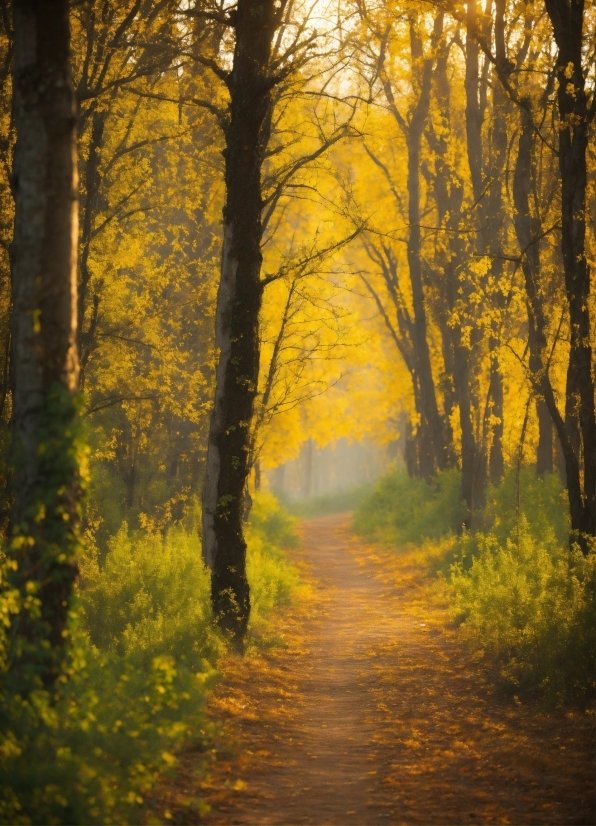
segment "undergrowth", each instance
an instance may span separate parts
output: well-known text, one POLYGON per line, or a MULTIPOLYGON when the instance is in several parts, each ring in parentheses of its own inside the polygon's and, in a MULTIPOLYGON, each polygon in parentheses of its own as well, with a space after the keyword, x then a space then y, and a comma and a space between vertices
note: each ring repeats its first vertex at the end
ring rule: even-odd
POLYGON ((453 469, 439 472, 433 483, 409 477, 404 471, 396 470, 380 479, 371 494, 363 499, 356 509, 354 515, 354 527, 356 532, 386 545, 399 545, 409 543, 420 543, 428 539, 436 540, 458 531, 466 515, 466 509, 461 499, 460 491, 461 485, 459 472, 453 469))
POLYGON ((489 486, 484 511, 475 514, 473 531, 454 536, 465 512, 459 497, 459 475, 455 470, 439 474, 433 485, 396 472, 383 478, 355 512, 354 525, 357 532, 395 548, 410 543, 425 546, 430 569, 445 579, 453 616, 460 633, 478 655, 493 663, 496 681, 512 694, 539 692, 549 703, 564 704, 594 691, 596 668, 595 587, 596 549, 586 557, 575 545, 570 550, 566 492, 557 473, 538 478, 533 468, 510 469, 499 486, 489 486))
MULTIPOLYGON (((198 532, 175 524, 166 533, 130 532, 125 524, 109 541, 105 556, 90 548, 81 565, 81 582, 71 619, 69 654, 62 679, 55 691, 38 690, 24 698, 10 682, 10 671, 3 662, 0 691, 0 823, 135 823, 142 819, 144 797, 159 777, 176 764, 175 752, 182 742, 206 745, 209 736, 202 714, 203 701, 226 643, 213 626, 209 598, 209 575, 202 561, 198 532)), ((251 633, 255 644, 272 633, 272 611, 289 602, 300 586, 298 573, 286 558, 282 549, 297 543, 293 520, 270 495, 256 497, 247 534, 248 543, 247 566, 252 595, 251 633)), ((4 587, 0 599, 0 619, 6 628, 15 609, 10 592, 4 587)), ((197 814, 202 812, 201 800, 190 801, 197 814)))
POLYGON ((497 663, 500 682, 516 693, 538 690, 556 704, 584 694, 594 687, 595 667, 595 618, 594 579, 596 571, 596 553, 585 557, 576 544, 572 549, 545 541, 534 534, 524 514, 505 542, 491 533, 462 538, 462 556, 469 556, 467 545, 475 545, 470 565, 466 569, 460 560, 451 567, 452 614, 461 621, 460 631, 473 647, 497 663))

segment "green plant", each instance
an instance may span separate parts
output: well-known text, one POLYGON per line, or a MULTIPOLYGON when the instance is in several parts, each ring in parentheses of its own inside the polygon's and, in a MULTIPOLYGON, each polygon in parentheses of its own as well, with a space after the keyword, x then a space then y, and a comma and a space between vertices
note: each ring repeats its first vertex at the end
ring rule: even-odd
POLYGON ((249 632, 266 627, 267 619, 274 608, 289 603, 300 584, 299 574, 295 566, 290 563, 283 549, 296 546, 299 541, 295 526, 296 521, 271 493, 261 492, 254 497, 246 536, 248 545, 247 556, 247 575, 250 583, 252 608, 249 632))
POLYGON ((250 536, 258 535, 268 542, 281 548, 292 548, 298 545, 298 536, 296 532, 296 519, 292 517, 287 509, 281 505, 275 496, 271 492, 261 491, 254 495, 250 512, 249 521, 250 536))
POLYGON ((362 500, 372 492, 373 486, 370 482, 353 488, 313 497, 305 500, 289 503, 287 506, 291 513, 299 517, 308 519, 331 514, 352 511, 359 505, 362 500))
POLYGON ((423 480, 411 478, 401 471, 395 471, 380 479, 372 493, 361 502, 354 513, 354 527, 357 532, 387 544, 419 543, 426 539, 436 539, 457 532, 465 517, 466 509, 461 499, 461 484, 459 471, 452 469, 438 473, 432 484, 423 480))
POLYGON ((519 471, 514 468, 508 468, 500 485, 496 486, 490 485, 487 491, 486 505, 480 517, 478 527, 485 532, 489 531, 503 543, 516 532, 522 514, 526 521, 526 529, 537 541, 549 544, 563 545, 568 541, 569 525, 567 493, 558 473, 547 474, 537 478, 534 467, 522 467, 519 471))
MULTIPOLYGON (((39 689, 24 695, 12 684, 4 633, 0 640, 0 823, 133 823, 142 817, 143 798, 159 776, 175 763, 175 749, 184 741, 205 739, 201 707, 218 658, 226 644, 213 625, 210 604, 210 576, 202 561, 200 539, 195 531, 176 524, 165 533, 130 532, 125 524, 108 542, 104 558, 91 543, 81 561, 81 579, 76 610, 71 611, 68 653, 61 679, 53 693, 39 689)), ((248 531, 248 571, 253 597, 252 630, 258 629, 260 638, 268 635, 272 609, 289 601, 300 582, 297 570, 288 562, 281 548, 297 543, 293 520, 271 495, 257 496, 248 531)), ((19 608, 18 593, 3 581, 0 591, 0 622, 4 631, 19 608)))
POLYGON ((214 664, 223 649, 223 641, 212 626, 209 573, 202 560, 200 539, 196 533, 189 532, 180 526, 173 526, 165 535, 139 532, 131 535, 125 522, 116 535, 108 541, 108 550, 103 565, 99 565, 95 556, 85 562, 80 597, 84 623, 92 641, 99 649, 125 655, 147 664, 156 656, 173 656, 192 670, 202 670, 205 659, 214 664))
POLYGON ((210 672, 195 674, 176 664, 173 657, 156 657, 145 667, 112 651, 104 652, 92 646, 87 634, 76 626, 76 617, 71 617, 71 639, 62 677, 52 691, 39 689, 23 694, 11 683, 9 670, 3 673, 0 689, 0 822, 9 824, 118 823, 126 824, 139 821, 142 811, 143 797, 160 775, 175 763, 174 751, 183 740, 201 740, 202 705, 210 672))
POLYGON ((461 632, 477 648, 499 662, 502 681, 515 690, 540 689, 558 702, 568 696, 594 688, 595 634, 594 578, 596 570, 596 553, 585 557, 576 545, 573 549, 543 542, 533 536, 526 518, 522 516, 512 535, 504 542, 492 534, 463 537, 464 553, 466 543, 475 542, 468 569, 460 561, 452 566, 451 579, 454 615, 462 621, 461 632))

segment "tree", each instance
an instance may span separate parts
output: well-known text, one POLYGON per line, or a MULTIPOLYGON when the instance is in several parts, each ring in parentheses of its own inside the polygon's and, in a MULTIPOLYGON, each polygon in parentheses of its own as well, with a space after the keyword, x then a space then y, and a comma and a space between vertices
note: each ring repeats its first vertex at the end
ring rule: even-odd
MULTIPOLYGON (((547 349, 545 309, 541 296, 539 243, 543 235, 536 215, 530 207, 529 186, 534 176, 532 165, 533 140, 536 135, 543 140, 541 129, 544 119, 544 109, 552 89, 552 81, 548 82, 541 98, 541 106, 534 120, 531 96, 510 79, 512 71, 523 63, 528 53, 533 22, 531 13, 526 18, 526 35, 521 44, 516 63, 506 60, 503 46, 494 53, 474 22, 469 28, 470 37, 476 39, 494 66, 502 87, 517 105, 521 124, 514 178, 515 227, 521 253, 521 262, 528 304, 530 365, 542 417, 547 408, 557 433, 564 458, 572 531, 587 551, 586 537, 596 533, 596 428, 590 318, 590 282, 586 251, 586 202, 588 131, 596 113, 596 93, 589 105, 582 54, 584 31, 584 10, 582 2, 562 3, 547 0, 546 7, 558 49, 555 69, 559 123, 552 144, 557 145, 561 188, 561 245, 570 338, 565 394, 565 416, 561 416, 549 372, 551 357, 547 349)), ((505 10, 499 5, 497 12, 502 17, 505 10)))
POLYGON ((17 139, 11 180, 16 206, 12 261, 13 322, 12 330, 13 416, 12 423, 14 464, 11 557, 14 563, 11 579, 21 594, 21 607, 12 624, 12 667, 28 687, 34 685, 32 678, 40 678, 45 685, 51 685, 59 675, 64 650, 71 595, 77 570, 83 449, 77 419, 78 360, 76 342, 76 271, 77 213, 76 108, 69 67, 69 13, 67 0, 14 0, 14 118, 17 139))
POLYGON ((596 422, 590 324, 590 273, 586 257, 585 241, 586 227, 587 150, 589 128, 596 114, 596 89, 592 93, 592 100, 589 104, 582 54, 584 43, 584 0, 544 0, 558 50, 556 59, 557 97, 559 116, 559 166, 561 178, 561 244, 569 309, 571 338, 567 381, 564 434, 551 401, 546 400, 560 435, 567 470, 572 528, 580 535, 596 536, 596 422), (583 458, 583 487, 579 483, 579 457, 583 458))
POLYGON ((272 0, 257 5, 253 0, 240 0, 232 20, 235 36, 233 66, 225 80, 230 93, 229 120, 225 130, 225 173, 226 193, 221 277, 216 312, 216 344, 220 352, 217 369, 214 408, 211 421, 203 499, 203 554, 212 568, 212 597, 214 612, 221 626, 239 641, 244 637, 250 613, 249 589, 245 571, 246 546, 242 529, 242 503, 248 468, 248 438, 259 374, 258 321, 262 298, 261 268, 262 210, 261 172, 271 116, 271 91, 275 81, 271 73, 270 60, 274 34, 282 19, 272 0))
POLYGON ((351 105, 346 119, 334 117, 334 112, 319 114, 316 100, 337 100, 326 88, 325 73, 334 74, 345 59, 334 48, 323 54, 313 51, 320 36, 310 25, 308 10, 303 19, 295 18, 292 4, 268 2, 257 6, 250 0, 242 0, 229 15, 217 11, 189 10, 188 15, 202 17, 232 30, 234 37, 232 68, 226 71, 214 60, 198 53, 196 60, 209 66, 226 87, 229 100, 227 109, 204 103, 217 116, 224 133, 225 194, 222 262, 216 313, 216 346, 219 352, 203 494, 203 556, 212 570, 212 604, 219 624, 240 644, 245 634, 250 612, 250 601, 245 569, 246 544, 242 532, 245 486, 251 466, 252 425, 259 378, 260 356, 259 318, 265 286, 282 277, 283 267, 277 274, 261 276, 264 243, 277 231, 282 216, 293 192, 315 188, 296 179, 332 146, 350 133, 351 105), (289 104, 295 98, 298 87, 303 97, 315 100, 311 106, 312 130, 301 127, 295 138, 287 121, 289 104), (310 88, 306 63, 319 59, 317 77, 322 77, 323 92, 310 88), (290 149, 297 146, 297 156, 293 156, 290 149))
POLYGON ((462 232, 468 215, 463 206, 465 182, 458 169, 451 143, 455 140, 452 134, 452 104, 448 73, 449 45, 443 44, 437 59, 436 80, 436 118, 430 121, 427 131, 427 139, 435 156, 434 175, 430 172, 432 184, 432 195, 436 203, 437 225, 441 231, 441 236, 436 245, 435 260, 436 280, 440 297, 435 312, 440 328, 447 379, 446 399, 452 386, 453 405, 457 407, 461 437, 462 496, 468 507, 467 528, 471 523, 471 518, 482 497, 483 480, 478 478, 480 467, 478 438, 474 431, 473 408, 477 404, 472 383, 474 358, 471 335, 467 335, 461 311, 457 323, 453 324, 452 320, 461 308, 462 303, 469 304, 471 285, 469 279, 460 279, 467 246, 462 232))
POLYGON ((426 479, 447 465, 449 456, 447 430, 439 409, 432 369, 427 326, 427 312, 423 278, 420 190, 421 144, 430 106, 432 78, 436 62, 435 51, 443 30, 444 14, 440 10, 435 17, 432 35, 424 50, 424 23, 422 15, 411 10, 407 18, 411 69, 410 79, 414 92, 406 116, 402 115, 396 101, 392 82, 386 68, 388 42, 391 26, 379 37, 379 53, 378 57, 379 75, 388 107, 405 139, 407 150, 408 232, 407 255, 412 297, 412 315, 410 332, 420 406, 421 430, 419 463, 420 473, 426 479))

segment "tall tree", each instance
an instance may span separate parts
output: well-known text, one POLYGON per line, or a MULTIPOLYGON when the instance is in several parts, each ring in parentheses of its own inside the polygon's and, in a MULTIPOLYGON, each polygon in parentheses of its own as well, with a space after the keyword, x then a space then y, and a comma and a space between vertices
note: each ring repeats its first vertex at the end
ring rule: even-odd
POLYGON ((432 194, 437 206, 437 224, 443 230, 442 238, 435 254, 435 266, 440 270, 439 287, 439 306, 436 313, 441 331, 446 371, 453 384, 453 394, 458 407, 461 438, 462 495, 468 507, 466 526, 470 528, 471 516, 476 508, 478 460, 478 451, 474 433, 473 408, 475 401, 472 387, 471 344, 466 342, 462 322, 452 325, 450 321, 458 306, 458 301, 469 301, 470 282, 460 277, 465 255, 465 243, 460 232, 464 217, 463 213, 464 182, 458 173, 449 144, 452 139, 451 102, 448 69, 449 46, 444 45, 437 59, 436 78, 436 93, 439 124, 429 123, 427 139, 435 154, 435 172, 432 178, 432 194))
POLYGON ((81 485, 79 436, 77 427, 76 264, 77 220, 76 110, 69 70, 69 10, 67 0, 14 0, 14 118, 17 140, 15 149, 12 184, 16 207, 12 256, 13 327, 12 340, 13 406, 13 535, 10 552, 16 565, 11 578, 21 594, 21 609, 12 622, 13 666, 24 681, 40 678, 45 685, 52 685, 60 672, 71 595, 76 574, 81 485))
POLYGON ((249 587, 246 577, 246 546, 242 526, 243 497, 249 466, 249 431, 259 374, 259 336, 258 325, 263 287, 261 279, 262 199, 261 173, 271 116, 271 90, 275 83, 270 64, 273 37, 281 19, 273 0, 240 0, 229 22, 236 31, 232 70, 225 77, 229 95, 229 120, 225 128, 225 179, 226 191, 222 261, 216 313, 216 345, 219 349, 214 407, 210 427, 206 473, 203 496, 203 553, 212 570, 212 600, 215 615, 220 625, 238 641, 244 637, 250 613, 249 587))
MULTIPOLYGON (((450 449, 448 428, 439 407, 437 390, 432 369, 427 301, 425 294, 422 229, 421 224, 422 207, 421 178, 422 142, 429 113, 433 76, 436 65, 436 49, 443 32, 444 13, 439 11, 435 14, 431 36, 425 35, 425 28, 428 23, 420 12, 411 9, 406 17, 408 40, 409 77, 407 83, 411 88, 406 111, 402 113, 396 83, 391 74, 393 40, 402 20, 398 19, 387 25, 379 24, 364 3, 358 3, 359 12, 367 28, 367 50, 374 58, 387 109, 395 121, 405 141, 407 156, 407 257, 412 305, 411 322, 406 319, 407 335, 402 335, 402 342, 411 338, 410 363, 417 410, 420 419, 417 437, 417 469, 422 477, 430 479, 437 470, 446 467, 450 458, 450 449)), ((373 162, 388 175, 386 164, 367 150, 373 162)), ((386 280, 390 263, 387 259, 381 266, 386 280)), ((394 301, 397 294, 388 281, 390 295, 394 301)), ((404 347, 403 342, 399 347, 403 355, 404 347)), ((391 189, 395 192, 395 185, 390 182, 391 189)), ((368 245, 369 256, 372 248, 368 245)), ((382 252, 380 258, 387 257, 382 252)))
MULTIPOLYGON (((242 531, 244 492, 251 466, 255 399, 258 391, 260 352, 259 318, 265 286, 289 275, 289 259, 269 273, 261 275, 264 246, 279 232, 280 224, 291 223, 289 204, 301 190, 317 191, 310 181, 303 181, 301 175, 322 162, 323 155, 339 141, 351 134, 355 103, 351 100, 337 102, 347 108, 347 117, 340 116, 334 106, 329 107, 329 84, 345 60, 330 31, 322 35, 309 20, 313 9, 298 8, 284 0, 257 5, 253 0, 243 0, 230 12, 190 9, 187 14, 211 21, 233 32, 234 48, 231 71, 223 68, 216 60, 197 53, 196 60, 211 69, 225 85, 228 99, 226 109, 204 100, 201 104, 217 117, 224 135, 225 189, 223 246, 216 314, 216 346, 219 350, 214 405, 210 427, 203 497, 203 555, 212 572, 212 602, 217 622, 239 642, 246 631, 251 606, 245 568, 246 545, 242 531), (301 125, 285 122, 290 102, 302 99, 301 125), (307 71, 307 65, 314 61, 317 69, 307 71)), ((312 254, 320 258, 324 251, 316 243, 312 254)))
MULTIPOLYGON (((481 69, 479 45, 475 34, 487 27, 478 22, 478 3, 473 0, 466 4, 465 83, 466 104, 465 110, 467 150, 475 212, 477 237, 476 244, 476 255, 490 257, 490 275, 499 284, 503 274, 503 265, 501 249, 503 227, 505 219, 502 196, 502 177, 507 145, 503 95, 500 89, 493 92, 491 128, 490 153, 486 152, 483 131, 483 123, 486 115, 489 59, 485 57, 481 69)), ((485 434, 479 435, 475 446, 474 509, 484 504, 484 490, 489 470, 493 482, 499 482, 503 471, 502 439, 503 425, 503 381, 498 358, 498 338, 492 328, 488 337, 490 356, 490 379, 485 420, 485 434), (487 428, 487 417, 490 423, 487 428)), ((504 40, 502 3, 498 3, 495 36, 499 58, 504 50, 504 40)))
MULTIPOLYGON (((531 98, 518 90, 509 77, 516 65, 505 60, 503 54, 492 55, 484 39, 477 29, 471 30, 495 68, 502 85, 519 107, 521 127, 514 178, 515 226, 519 244, 527 298, 529 321, 530 368, 539 396, 539 415, 545 418, 541 398, 548 410, 558 436, 564 461, 572 532, 586 551, 588 547, 585 536, 596 536, 596 426, 590 319, 590 276, 586 253, 586 216, 587 154, 590 125, 596 114, 596 93, 590 104, 586 83, 587 71, 581 60, 584 35, 584 2, 545 0, 558 51, 555 68, 559 117, 558 140, 558 155, 561 186, 561 246, 570 333, 570 344, 566 380, 564 417, 559 410, 549 373, 550 356, 547 350, 545 313, 539 290, 539 256, 540 226, 530 208, 529 189, 532 178, 532 139, 540 130, 533 119, 531 98)), ((520 66, 528 50, 529 37, 527 33, 516 63, 520 66)), ((548 436, 543 425, 542 452, 547 453, 548 436)), ((550 81, 544 91, 543 107, 550 91, 550 81)), ((540 461, 548 466, 548 456, 540 461)), ((540 111, 538 121, 545 121, 540 111)))
POLYGON ((567 379, 565 418, 566 437, 561 442, 566 464, 570 498, 572 528, 580 534, 596 536, 596 423, 592 355, 590 340, 590 275, 585 246, 586 226, 587 154, 589 128, 596 114, 596 92, 593 92, 590 106, 586 86, 586 73, 582 60, 584 41, 584 0, 545 0, 546 9, 551 22, 558 51, 556 58, 557 96, 559 116, 559 166, 561 178, 561 242, 570 320, 570 349, 567 379), (579 490, 580 480, 576 468, 581 456, 583 460, 583 487, 579 490))

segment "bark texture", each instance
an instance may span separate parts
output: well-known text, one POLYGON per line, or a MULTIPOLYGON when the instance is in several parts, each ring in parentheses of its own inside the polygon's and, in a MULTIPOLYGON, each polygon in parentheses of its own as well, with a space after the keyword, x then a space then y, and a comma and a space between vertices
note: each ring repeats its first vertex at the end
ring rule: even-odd
MULTIPOLYGON (((427 333, 427 315, 422 266, 422 250, 420 192, 420 159, 422 139, 429 114, 433 71, 435 67, 434 53, 424 57, 422 41, 418 30, 419 20, 413 15, 410 19, 410 43, 412 66, 418 66, 417 99, 410 111, 407 123, 398 115, 398 121, 406 140, 408 163, 407 185, 408 197, 408 237, 407 254, 412 294, 412 313, 411 335, 420 408, 419 413, 420 417, 418 445, 418 472, 423 478, 430 479, 438 469, 446 468, 449 457, 449 447, 446 427, 438 405, 427 333)), ((432 43, 434 48, 442 33, 444 16, 439 11, 434 22, 432 43)), ((387 95, 397 116, 392 92, 387 95)))
POLYGON ((569 462, 566 445, 562 443, 567 468, 572 528, 580 535, 596 536, 596 423, 589 312, 590 274, 585 251, 588 130, 595 113, 594 104, 589 110, 582 61, 584 0, 545 0, 546 9, 552 24, 558 51, 556 63, 558 85, 559 135, 559 164, 561 179, 562 250, 570 321, 570 351, 567 378, 565 420, 566 433, 581 469, 580 492, 573 479, 576 461, 569 462))
POLYGON ((212 600, 214 613, 220 626, 239 643, 244 637, 250 613, 249 587, 246 577, 246 546, 242 526, 244 492, 250 467, 250 430, 259 372, 259 314, 262 297, 261 269, 262 209, 261 176, 271 104, 272 79, 269 70, 272 38, 277 24, 273 1, 240 0, 233 19, 236 35, 233 67, 226 80, 230 94, 229 121, 225 131, 225 166, 226 196, 221 274, 216 311, 216 345, 219 349, 214 406, 210 426, 206 474, 203 492, 203 551, 205 560, 212 570, 212 600))
MULTIPOLYGON (((503 311, 505 304, 505 298, 500 288, 504 274, 504 238, 506 218, 503 195, 507 148, 507 127, 508 99, 500 84, 496 83, 493 89, 492 127, 489 144, 489 157, 487 173, 490 181, 490 187, 486 204, 484 223, 487 228, 487 244, 491 260, 490 274, 496 287, 493 297, 495 304, 503 311)), ((488 342, 491 362, 490 392, 485 420, 486 440, 488 451, 488 476, 493 484, 497 485, 501 482, 504 472, 503 440, 504 391, 502 374, 499 358, 499 320, 494 319, 488 342)), ((495 35, 496 57, 500 65, 508 68, 505 41, 505 0, 495 0, 495 35)))
POLYGON ((80 488, 76 418, 77 408, 78 361, 76 342, 76 283, 77 211, 76 121, 74 96, 69 73, 69 25, 67 0, 14 0, 14 119, 17 135, 12 180, 16 208, 11 260, 13 301, 12 364, 14 378, 12 431, 14 468, 12 553, 18 565, 11 578, 22 594, 23 606, 12 625, 13 668, 51 685, 59 672, 71 594, 76 573, 80 488), (39 615, 33 609, 32 596, 39 601, 39 615))

